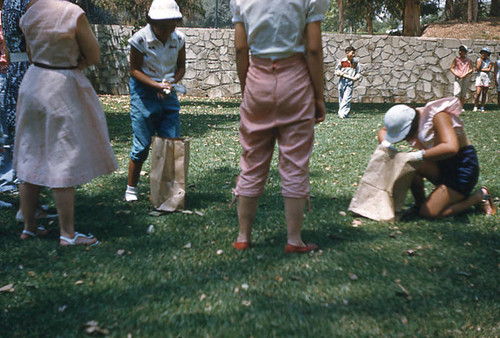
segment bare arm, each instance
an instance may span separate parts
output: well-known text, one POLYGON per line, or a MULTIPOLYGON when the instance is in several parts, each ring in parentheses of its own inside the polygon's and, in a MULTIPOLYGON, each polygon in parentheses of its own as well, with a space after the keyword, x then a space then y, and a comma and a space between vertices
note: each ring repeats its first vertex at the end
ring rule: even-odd
POLYGON ((176 71, 174 75, 174 78, 173 83, 177 83, 178 82, 184 77, 186 69, 186 52, 185 45, 179 50, 178 55, 176 67, 176 71))
POLYGON ((456 59, 454 59, 451 65, 450 70, 452 74, 456 77, 459 77, 455 71, 456 59))
POLYGON ((236 52, 236 61, 238 77, 240 82, 241 94, 244 95, 246 80, 249 64, 249 47, 247 41, 247 37, 245 28, 243 23, 237 22, 235 25, 235 39, 234 43, 236 52))
POLYGON ((499 70, 498 64, 499 63, 495 62, 494 69, 494 75, 495 81, 497 88, 499 85, 499 84, 497 80, 497 75, 499 71, 500 73, 500 68, 499 70))
POLYGON ((478 71, 481 71, 482 59, 482 58, 478 59, 476 61, 476 69, 474 70, 478 71))
POLYGON ((315 22, 312 22, 306 25, 305 37, 306 37, 307 64, 311 79, 314 91, 316 112, 315 114, 317 123, 324 121, 326 114, 326 109, 324 101, 324 91, 323 52, 321 36, 321 24, 320 20, 315 22))
POLYGON ((385 137, 387 130, 385 126, 383 127, 378 131, 377 136, 377 138, 380 144, 381 143, 385 140, 385 137))
POLYGON ((98 43, 91 29, 86 16, 83 14, 79 16, 77 22, 76 35, 76 39, 81 51, 81 58, 78 64, 78 68, 83 69, 91 65, 94 65, 98 63, 100 59, 100 48, 98 43))

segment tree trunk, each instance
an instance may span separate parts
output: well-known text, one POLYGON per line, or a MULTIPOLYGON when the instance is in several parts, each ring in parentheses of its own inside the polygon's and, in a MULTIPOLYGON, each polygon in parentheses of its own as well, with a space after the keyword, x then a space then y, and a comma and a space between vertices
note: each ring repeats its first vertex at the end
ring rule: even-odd
POLYGON ((493 0, 491 1, 490 16, 495 17, 500 17, 500 0, 493 0))
POLYGON ((339 33, 343 33, 344 31, 344 17, 343 4, 343 0, 337 0, 338 9, 339 13, 339 33))
POLYGON ((478 0, 468 0, 468 14, 467 19, 468 23, 477 22, 478 22, 478 0))
POLYGON ((366 8, 367 11, 365 16, 366 22, 367 33, 371 35, 373 35, 373 20, 372 22, 373 12, 371 2, 369 2, 366 8))
POLYGON ((450 20, 455 18, 453 0, 446 0, 444 14, 445 20, 450 20))
POLYGON ((403 36, 421 36, 420 15, 420 0, 404 0, 404 5, 403 28, 403 36))

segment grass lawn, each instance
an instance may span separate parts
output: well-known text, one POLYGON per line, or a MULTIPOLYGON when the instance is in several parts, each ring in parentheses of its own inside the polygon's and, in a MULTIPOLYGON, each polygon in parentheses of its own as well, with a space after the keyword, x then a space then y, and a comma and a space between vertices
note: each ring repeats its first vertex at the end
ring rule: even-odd
MULTIPOLYGON (((54 230, 48 238, 22 242, 18 239, 23 227, 14 221, 16 209, 0 209, 0 287, 13 283, 12 292, 0 292, 0 337, 49 336, 85 336, 84 325, 90 321, 111 336, 158 337, 167 336, 184 337, 287 336, 310 337, 351 336, 500 336, 500 249, 499 216, 487 217, 474 209, 460 216, 431 221, 414 218, 393 224, 376 222, 360 218, 361 225, 353 226, 354 217, 345 211, 376 144, 375 133, 382 126, 383 114, 389 105, 353 104, 354 118, 340 121, 336 116, 336 104, 329 104, 326 122, 316 126, 316 143, 311 161, 312 212, 306 214, 303 234, 304 240, 320 244, 320 251, 304 255, 283 255, 286 238, 276 154, 254 227, 254 249, 239 253, 229 245, 237 236, 236 208, 228 208, 238 169, 240 148, 238 141, 238 100, 182 99, 182 135, 191 137, 191 157, 186 207, 201 214, 177 213, 159 216, 150 215, 148 161, 139 188, 141 201, 131 204, 123 202, 131 137, 127 97, 105 96, 102 101, 107 116, 112 142, 120 167, 114 174, 99 178, 77 189, 76 225, 79 232, 93 232, 103 243, 97 248, 63 248, 58 245, 58 231, 54 230)), ((478 151, 481 167, 480 185, 487 185, 494 196, 500 196, 499 164, 500 110, 491 104, 485 113, 467 111, 463 116, 468 135, 478 151)), ((50 191, 43 190, 43 201, 55 207, 50 191)), ((18 196, 5 194, 0 198, 18 205, 18 196)), ((42 222, 47 227, 57 230, 57 223, 42 222)))

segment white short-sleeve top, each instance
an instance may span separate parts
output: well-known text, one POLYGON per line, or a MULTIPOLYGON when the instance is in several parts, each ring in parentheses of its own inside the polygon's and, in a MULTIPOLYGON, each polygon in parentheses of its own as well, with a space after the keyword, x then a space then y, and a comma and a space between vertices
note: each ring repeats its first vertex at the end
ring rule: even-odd
POLYGON ((285 58, 297 53, 305 53, 305 43, 304 34, 306 24, 317 21, 323 21, 329 5, 329 0, 231 0, 231 6, 233 13, 233 23, 240 22, 244 24, 247 36, 247 42, 252 55, 264 58, 275 59, 285 58))
POLYGON ((427 103, 424 108, 416 108, 420 113, 420 120, 419 125, 418 140, 425 149, 433 148, 434 144, 435 131, 434 130, 433 119, 435 115, 441 112, 446 112, 451 116, 452 122, 452 126, 459 137, 463 132, 463 123, 459 117, 462 110, 462 105, 459 99, 455 97, 447 97, 449 98, 444 98, 427 103))
POLYGON ((176 71, 179 50, 185 45, 185 36, 182 32, 175 30, 164 44, 157 39, 151 26, 148 24, 138 31, 128 40, 129 44, 135 48, 144 55, 142 70, 144 74, 145 74, 155 81, 167 80, 173 78, 176 71))

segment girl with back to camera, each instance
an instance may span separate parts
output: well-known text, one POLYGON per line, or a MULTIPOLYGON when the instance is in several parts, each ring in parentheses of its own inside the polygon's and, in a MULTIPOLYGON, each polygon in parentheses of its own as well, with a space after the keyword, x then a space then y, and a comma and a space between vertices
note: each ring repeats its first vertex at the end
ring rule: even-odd
POLYGON ((279 143, 279 170, 282 181, 282 193, 284 200, 287 235, 286 253, 305 253, 317 248, 316 244, 304 244, 301 235, 305 204, 309 196, 309 161, 313 145, 314 124, 323 121, 325 116, 323 77, 323 60, 321 36, 321 22, 328 7, 329 0, 290 0, 285 2, 260 0, 233 0, 231 4, 235 26, 235 41, 237 69, 243 98, 240 109, 240 142, 243 149, 240 161, 241 171, 236 184, 235 195, 239 197, 238 206, 239 232, 237 240, 231 244, 238 250, 250 249, 252 225, 257 211, 259 197, 263 191, 269 169, 275 143, 279 143))
POLYGON ((130 91, 131 109, 130 113, 133 133, 133 144, 130 156, 127 188, 125 194, 125 201, 130 202, 138 200, 137 187, 142 167, 148 155, 152 137, 156 134, 161 137, 175 138, 180 136, 180 104, 174 87, 183 77, 185 73, 185 34, 175 29, 177 24, 182 17, 177 4, 174 0, 153 0, 148 15, 148 24, 137 32, 129 39, 130 47, 130 91))
POLYGON ((14 155, 14 166, 21 181, 20 188, 21 209, 24 216, 24 230, 20 238, 27 239, 38 236, 35 214, 41 185, 52 188, 59 216, 61 245, 92 245, 98 242, 94 236, 81 234, 74 231, 74 209, 75 191, 74 186, 83 184, 98 176, 114 171, 117 166, 110 144, 105 117, 98 98, 92 86, 80 70, 99 62, 99 45, 94 36, 83 10, 79 7, 67 1, 53 0, 32 0, 20 22, 20 26, 26 38, 27 50, 33 63, 26 73, 21 84, 18 97, 14 155))

